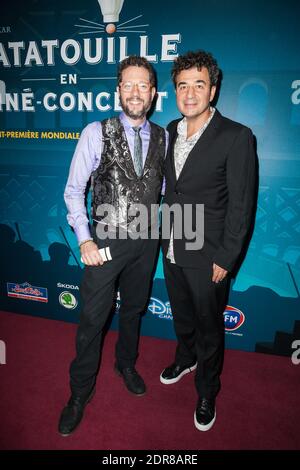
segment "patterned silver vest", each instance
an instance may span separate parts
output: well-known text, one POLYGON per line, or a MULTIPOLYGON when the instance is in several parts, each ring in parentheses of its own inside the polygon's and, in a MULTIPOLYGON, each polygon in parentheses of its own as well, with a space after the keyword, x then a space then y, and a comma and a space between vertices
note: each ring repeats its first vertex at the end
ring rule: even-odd
POLYGON ((151 205, 156 205, 159 201, 163 177, 163 168, 166 146, 164 129, 150 121, 151 129, 150 142, 142 176, 138 177, 135 171, 124 128, 118 117, 102 121, 103 147, 100 165, 92 174, 92 187, 93 195, 92 199, 93 219, 98 222, 102 222, 110 226, 128 229, 129 225, 133 226, 138 212, 134 211, 137 204, 142 204, 148 215, 146 224, 147 228, 152 224, 151 217, 151 205), (109 205, 110 211, 105 211, 105 205, 109 205), (131 210, 135 215, 130 215, 131 210))

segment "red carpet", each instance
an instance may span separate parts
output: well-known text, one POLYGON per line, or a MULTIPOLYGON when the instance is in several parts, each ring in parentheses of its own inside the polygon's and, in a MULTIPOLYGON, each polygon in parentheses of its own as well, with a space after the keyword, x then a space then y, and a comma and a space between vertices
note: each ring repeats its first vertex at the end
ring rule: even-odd
POLYGON ((141 337, 139 358, 137 368, 143 376, 148 387, 148 393, 143 397, 130 396, 121 379, 113 373, 115 332, 109 332, 105 341, 101 368, 98 376, 97 391, 93 401, 87 406, 84 418, 78 430, 71 436, 64 438, 57 433, 57 423, 60 412, 69 396, 68 379, 69 364, 74 354, 74 339, 77 325, 26 316, 0 312, 0 339, 6 342, 6 364, 0 366, 0 449, 146 449, 150 450, 253 449, 300 449, 299 423, 300 419, 299 387, 300 383, 300 366, 293 365, 289 358, 230 350, 226 351, 222 390, 218 397, 216 425, 208 432, 203 434, 194 428, 193 415, 196 399, 192 373, 185 377, 177 384, 165 386, 159 382, 159 375, 162 369, 172 361, 176 342, 145 337, 141 337))

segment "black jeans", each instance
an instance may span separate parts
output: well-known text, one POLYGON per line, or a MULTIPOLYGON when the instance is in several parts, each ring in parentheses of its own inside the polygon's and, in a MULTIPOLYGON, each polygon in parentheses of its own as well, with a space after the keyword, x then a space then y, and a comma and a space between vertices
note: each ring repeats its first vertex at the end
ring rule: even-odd
POLYGON ((176 363, 182 365, 189 365, 197 360, 197 369, 195 377, 195 383, 199 397, 215 398, 220 389, 220 377, 223 365, 224 351, 224 326, 223 313, 227 302, 229 283, 228 276, 218 284, 212 282, 212 264, 198 269, 180 267, 164 258, 164 273, 174 319, 174 326, 178 342, 175 358, 176 363))
POLYGON ((101 266, 86 266, 81 287, 81 294, 83 305, 76 340, 76 356, 70 367, 70 383, 72 394, 86 397, 95 383, 98 369, 103 329, 112 308, 117 280, 118 280, 121 300, 121 306, 119 312, 119 334, 116 346, 116 359, 118 366, 122 368, 134 366, 137 356, 140 320, 140 315, 146 307, 150 291, 150 286, 158 248, 158 240, 142 239, 113 240, 109 239, 101 241, 94 237, 99 247, 110 247, 112 260, 106 262, 101 266))

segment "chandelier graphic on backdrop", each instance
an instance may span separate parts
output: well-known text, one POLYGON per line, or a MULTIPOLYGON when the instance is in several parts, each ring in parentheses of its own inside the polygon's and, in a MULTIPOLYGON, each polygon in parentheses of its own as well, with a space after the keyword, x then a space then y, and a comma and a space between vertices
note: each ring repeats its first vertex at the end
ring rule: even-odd
POLYGON ((92 21, 82 18, 80 18, 81 24, 74 25, 83 29, 78 33, 82 35, 91 34, 97 34, 105 32, 109 34, 113 34, 117 31, 123 33, 146 33, 146 30, 141 30, 138 28, 143 28, 149 26, 149 24, 129 24, 138 19, 143 15, 139 15, 122 23, 120 23, 117 28, 115 23, 119 23, 119 16, 123 6, 125 0, 98 0, 101 11, 103 18, 103 24, 92 21))

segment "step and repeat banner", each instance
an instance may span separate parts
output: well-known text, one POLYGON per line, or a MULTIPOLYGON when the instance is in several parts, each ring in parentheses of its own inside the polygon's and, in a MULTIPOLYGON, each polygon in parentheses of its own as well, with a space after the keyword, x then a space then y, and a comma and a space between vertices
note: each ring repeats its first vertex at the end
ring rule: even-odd
MULTIPOLYGON (((221 113, 250 127, 256 137, 260 179, 255 228, 248 253, 232 285, 228 306, 224 314, 227 347, 246 350, 284 353, 282 340, 289 349, 300 313, 300 57, 299 2, 291 0, 267 2, 256 0, 187 0, 183 3, 166 0, 139 1, 135 0, 12 0, 1 3, 0 30, 0 188, 1 207, 0 220, 1 292, 0 309, 78 323, 80 308, 79 286, 83 268, 75 236, 67 223, 63 193, 73 152, 83 127, 90 122, 112 116, 120 111, 116 90, 116 72, 119 61, 130 54, 144 55, 154 65, 158 76, 158 98, 152 120, 163 126, 179 116, 170 75, 173 60, 181 53, 200 48, 212 52, 219 62, 223 76, 217 106, 221 113), (114 4, 114 18, 105 13, 107 4, 114 4)), ((172 314, 163 277, 161 256, 158 261, 150 301, 142 323, 142 334, 175 339, 172 321, 172 314)), ((112 328, 117 328, 119 299, 116 295, 116 307, 112 320, 112 328)))

